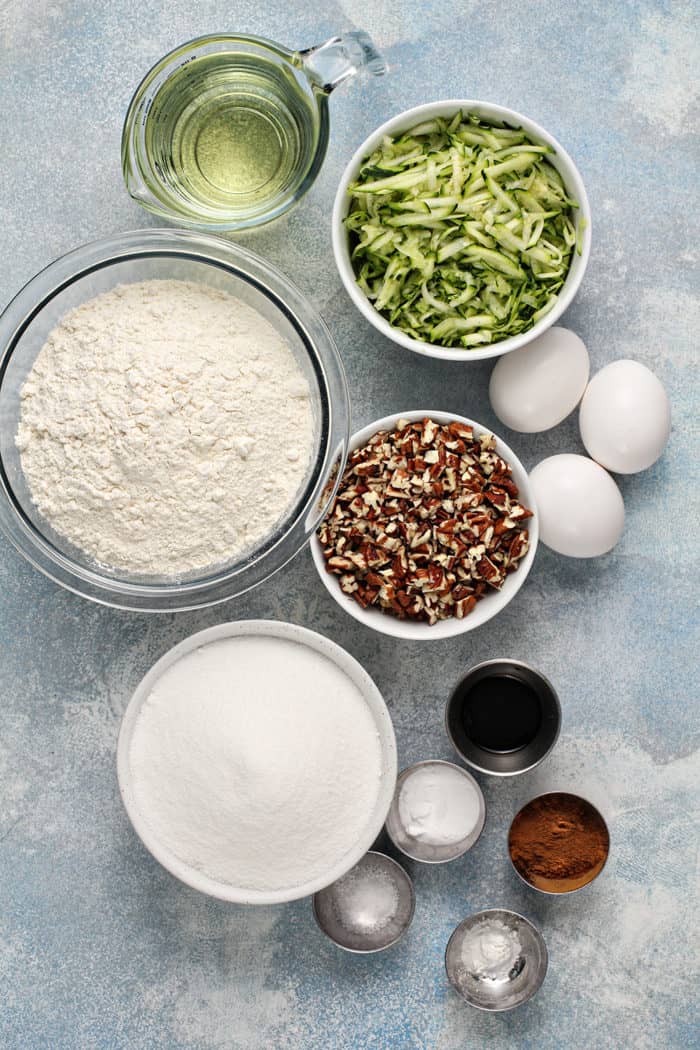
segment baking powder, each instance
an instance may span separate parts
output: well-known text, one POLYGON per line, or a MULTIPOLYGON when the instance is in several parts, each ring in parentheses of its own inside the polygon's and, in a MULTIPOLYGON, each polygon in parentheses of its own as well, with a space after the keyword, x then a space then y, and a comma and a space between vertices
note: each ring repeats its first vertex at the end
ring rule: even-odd
POLYGON ((273 531, 305 479, 312 454, 313 422, 309 386, 285 339, 253 308, 210 286, 171 280, 154 280, 120 286, 69 312, 51 334, 36 359, 21 392, 21 415, 16 439, 26 480, 36 506, 56 532, 100 563, 135 574, 175 576, 234 560, 273 531))
POLYGON ((411 837, 430 845, 456 844, 464 839, 475 829, 481 818, 481 799, 477 788, 459 770, 447 764, 418 766, 401 785, 398 802, 399 819, 404 828, 411 837))

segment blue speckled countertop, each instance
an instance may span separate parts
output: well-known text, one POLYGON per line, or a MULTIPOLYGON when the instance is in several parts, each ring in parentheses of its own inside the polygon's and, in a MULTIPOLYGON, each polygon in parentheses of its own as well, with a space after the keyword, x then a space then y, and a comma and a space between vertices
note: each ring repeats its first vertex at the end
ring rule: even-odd
MULTIPOLYGON (((291 275, 325 316, 349 371, 355 425, 395 410, 429 406, 466 414, 497 428, 486 394, 490 362, 463 367, 419 359, 382 340, 351 306, 332 264, 328 218, 339 172, 369 129, 404 108, 440 97, 484 98, 524 111, 553 132, 573 155, 586 182, 594 215, 594 250, 581 292, 564 320, 587 341, 594 368, 629 355, 653 367, 671 392, 674 426, 669 450, 651 471, 621 480, 628 515, 625 536, 612 554, 594 561, 569 561, 541 548, 526 586, 499 619, 457 640, 417 646, 377 636, 348 618, 319 585, 306 550, 276 578, 241 600, 203 612, 161 617, 112 612, 57 589, 0 541, 0 1046, 14 1050, 116 1048, 135 1050, 402 1050, 483 1050, 487 1048, 667 1050, 700 1046, 696 1000, 697 942, 688 934, 698 906, 696 828, 698 765, 694 757, 697 631, 695 600, 697 497, 694 390, 700 320, 697 295, 697 104, 691 78, 699 64, 696 5, 687 1, 571 4, 562 0, 400 4, 374 0, 320 5, 178 0, 5 0, 0 3, 1 303, 55 256, 86 240, 154 222, 123 191, 118 153, 122 117, 138 79, 160 55, 189 37, 228 28, 307 47, 353 22, 370 30, 392 65, 389 77, 343 88, 331 100, 332 134, 328 158, 314 189, 291 215, 242 240, 291 275), (505 782, 481 778, 489 808, 486 832, 469 855, 444 867, 412 867, 417 893, 416 919, 406 939, 384 955, 365 958, 341 953, 315 929, 308 901, 254 911, 210 900, 176 882, 147 854, 132 831, 118 797, 114 756, 120 717, 136 682, 159 655, 192 631, 233 617, 283 618, 307 625, 341 642, 368 667, 391 707, 402 765, 428 756, 451 757, 441 722, 444 701, 455 679, 472 663, 499 655, 525 659, 544 671, 559 689, 564 711, 563 734, 552 756, 534 773, 505 782), (565 899, 541 898, 519 882, 506 861, 506 827, 521 802, 544 788, 577 790, 599 804, 611 824, 612 854, 604 874, 589 889, 565 899), (449 932, 468 912, 488 906, 514 907, 540 925, 550 949, 550 969, 541 992, 521 1010, 493 1017, 468 1008, 446 984, 442 959, 449 932)), ((526 437, 504 433, 528 467, 554 452, 581 451, 575 415, 548 434, 526 437)))

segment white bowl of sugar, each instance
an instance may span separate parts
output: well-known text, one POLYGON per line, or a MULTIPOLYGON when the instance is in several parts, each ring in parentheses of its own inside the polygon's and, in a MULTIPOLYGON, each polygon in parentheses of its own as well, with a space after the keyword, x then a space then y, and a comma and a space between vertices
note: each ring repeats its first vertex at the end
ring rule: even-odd
POLYGON ((376 685, 354 658, 330 640, 305 628, 282 622, 247 620, 219 625, 190 636, 163 656, 140 682, 124 714, 117 749, 118 782, 129 818, 146 848, 169 872, 193 888, 223 900, 251 904, 273 904, 305 897, 333 883, 353 867, 370 848, 385 821, 394 791, 397 768, 395 737, 389 713, 376 685))

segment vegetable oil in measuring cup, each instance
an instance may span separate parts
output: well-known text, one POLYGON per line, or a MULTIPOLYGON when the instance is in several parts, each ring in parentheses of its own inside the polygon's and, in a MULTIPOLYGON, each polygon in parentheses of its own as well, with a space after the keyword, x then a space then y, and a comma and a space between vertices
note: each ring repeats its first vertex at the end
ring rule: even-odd
POLYGON ((313 163, 319 136, 319 117, 314 98, 297 83, 294 69, 259 56, 233 53, 206 54, 185 62, 164 81, 145 116, 144 145, 152 167, 177 209, 192 218, 215 219, 220 215, 244 217, 264 210, 272 213, 294 193, 313 163))

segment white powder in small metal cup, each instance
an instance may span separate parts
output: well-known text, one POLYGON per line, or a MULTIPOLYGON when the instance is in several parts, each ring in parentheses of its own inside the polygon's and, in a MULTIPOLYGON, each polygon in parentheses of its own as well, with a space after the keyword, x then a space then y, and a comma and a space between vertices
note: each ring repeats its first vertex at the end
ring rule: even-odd
POLYGON ((502 980, 508 978, 521 959, 522 947, 517 932, 497 918, 486 918, 477 923, 465 934, 461 951, 461 963, 472 977, 483 979, 502 980))
POLYGON ((184 863, 219 882, 238 888, 271 891, 289 889, 325 875, 351 851, 365 832, 382 788, 382 749, 374 718, 359 688, 333 661, 308 646, 277 637, 241 636, 213 641, 187 654, 166 669, 142 705, 134 725, 129 754, 132 801, 160 846, 184 863))
POLYGON ((419 766, 408 775, 401 786, 398 802, 399 819, 407 834, 420 842, 436 846, 457 844, 466 838, 478 825, 481 815, 481 799, 477 788, 457 769, 447 764, 419 766))

